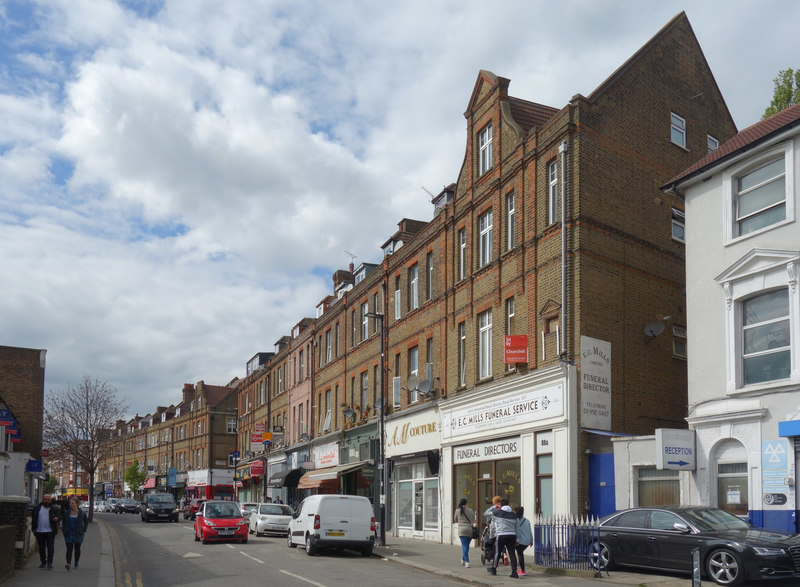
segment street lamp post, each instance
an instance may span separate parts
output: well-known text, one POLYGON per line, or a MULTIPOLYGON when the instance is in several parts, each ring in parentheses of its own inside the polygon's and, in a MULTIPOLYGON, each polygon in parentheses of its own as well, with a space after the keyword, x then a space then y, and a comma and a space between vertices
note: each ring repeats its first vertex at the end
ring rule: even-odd
POLYGON ((384 314, 374 313, 365 313, 366 316, 380 321, 380 364, 381 378, 380 382, 381 396, 380 401, 379 442, 378 467, 379 479, 379 541, 382 546, 386 546, 386 534, 385 530, 386 514, 386 478, 385 455, 385 412, 387 404, 385 393, 385 347, 384 314))

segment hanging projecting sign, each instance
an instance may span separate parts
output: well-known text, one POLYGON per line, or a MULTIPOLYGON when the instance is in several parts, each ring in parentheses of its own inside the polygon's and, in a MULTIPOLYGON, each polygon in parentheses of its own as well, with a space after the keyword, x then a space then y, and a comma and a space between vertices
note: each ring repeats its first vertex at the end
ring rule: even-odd
POLYGON ((580 369, 581 399, 580 406, 581 412, 580 423, 582 427, 603 430, 611 430, 611 343, 586 336, 581 336, 581 360, 580 369))
POLYGON ((665 469, 674 470, 696 470, 695 434, 694 430, 678 429, 655 429, 656 447, 656 469, 661 470, 665 469))

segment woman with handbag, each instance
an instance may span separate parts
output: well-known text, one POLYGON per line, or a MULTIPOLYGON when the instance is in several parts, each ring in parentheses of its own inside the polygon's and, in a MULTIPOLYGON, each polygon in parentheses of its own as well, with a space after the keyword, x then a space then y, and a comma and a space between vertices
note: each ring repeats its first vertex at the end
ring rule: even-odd
POLYGON ((469 547, 470 543, 478 534, 477 529, 474 525, 475 521, 475 514, 473 510, 467 506, 467 499, 462 497, 454 513, 453 522, 458 524, 458 535, 461 541, 462 551, 461 565, 467 568, 470 566, 469 559, 469 547))

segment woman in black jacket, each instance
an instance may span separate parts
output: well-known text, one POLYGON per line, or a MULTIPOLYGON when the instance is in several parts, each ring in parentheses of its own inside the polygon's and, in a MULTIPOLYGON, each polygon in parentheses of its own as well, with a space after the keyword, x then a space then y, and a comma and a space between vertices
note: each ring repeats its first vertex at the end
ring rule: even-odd
POLYGON ((88 527, 88 517, 86 513, 80 509, 78 498, 73 496, 69 501, 69 508, 63 516, 62 528, 66 546, 66 561, 65 568, 69 571, 72 560, 73 551, 74 549, 74 568, 78 569, 81 552, 81 545, 84 539, 85 533, 88 527))

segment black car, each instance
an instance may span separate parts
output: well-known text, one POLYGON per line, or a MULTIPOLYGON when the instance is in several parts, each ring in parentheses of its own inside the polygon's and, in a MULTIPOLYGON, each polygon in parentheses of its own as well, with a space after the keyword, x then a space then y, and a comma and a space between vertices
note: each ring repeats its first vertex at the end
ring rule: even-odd
POLYGON ((590 539, 595 564, 610 570, 616 565, 692 573, 692 550, 699 549, 701 573, 721 585, 732 586, 755 580, 771 578, 800 578, 800 535, 753 527, 738 517, 719 509, 699 506, 686 507, 635 508, 614 513, 603 518, 599 525, 599 534, 590 539))
POLYGON ((114 513, 139 513, 139 502, 133 499, 120 499, 115 503, 114 508, 114 513))
POLYGON ((145 496, 140 506, 141 521, 148 522, 156 520, 175 522, 179 522, 179 510, 174 498, 171 494, 165 493, 153 493, 145 496))

